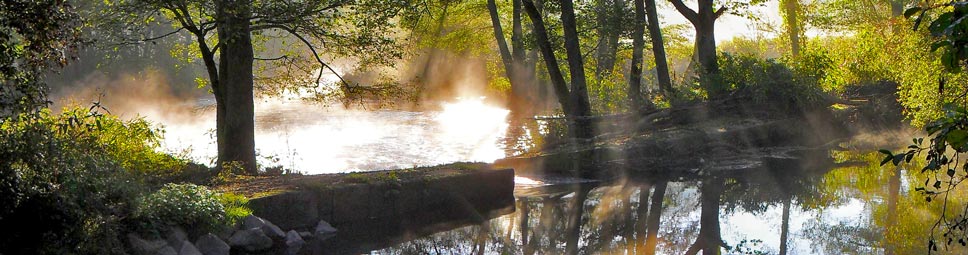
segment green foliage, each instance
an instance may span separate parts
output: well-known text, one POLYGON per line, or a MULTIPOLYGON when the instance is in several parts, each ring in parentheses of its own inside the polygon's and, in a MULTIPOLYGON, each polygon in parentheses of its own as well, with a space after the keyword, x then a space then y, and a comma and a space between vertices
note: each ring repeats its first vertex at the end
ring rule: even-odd
POLYGON ((816 74, 823 71, 814 70, 813 66, 805 67, 800 70, 794 69, 774 59, 761 59, 746 55, 735 56, 730 54, 723 54, 720 58, 721 78, 728 90, 736 94, 751 96, 755 103, 770 106, 784 111, 791 112, 808 110, 823 106, 823 93, 819 86, 816 74))
POLYGON ((20 113, 36 110, 47 105, 47 85, 39 80, 39 76, 50 68, 65 66, 70 58, 74 57, 80 44, 78 23, 80 19, 69 1, 34 1, 12 0, 0 2, 0 84, 0 118, 14 116, 20 113))
MULTIPOLYGON (((192 184, 166 184, 159 190, 146 196, 139 201, 138 210, 136 216, 153 229, 163 229, 169 225, 179 226, 196 230, 213 231, 238 218, 230 219, 226 218, 226 209, 222 202, 223 196, 204 187, 192 184)), ((245 202, 234 197, 224 197, 229 202, 235 205, 235 217, 246 213, 239 209, 239 203, 245 202)))
MULTIPOLYGON (((157 151, 159 132, 143 119, 127 121, 85 109, 67 109, 61 114, 54 114, 47 110, 4 119, 0 123, 0 205, 0 227, 9 231, 0 231, 0 253, 19 254, 60 254, 71 253, 94 254, 116 254, 124 252, 123 235, 144 224, 134 221, 138 213, 139 198, 158 183, 171 181, 209 172, 207 168, 188 163, 157 151)), ((249 213, 245 208, 245 199, 235 196, 213 197, 224 210, 222 219, 236 219, 249 213)), ((186 219, 205 212, 186 207, 176 207, 166 214, 151 214, 180 219, 186 219)), ((209 201, 202 197, 189 197, 184 203, 203 204, 209 201)))
POLYGON ((231 193, 221 193, 219 196, 219 201, 223 206, 225 213, 225 223, 230 224, 234 224, 247 216, 252 215, 252 210, 248 208, 248 204, 249 200, 244 195, 231 193))
MULTIPOLYGON (((119 156, 138 156, 114 153, 108 148, 101 124, 111 121, 96 113, 81 115, 79 110, 56 116, 46 110, 33 114, 25 114, 3 120, 0 124, 0 202, 0 227, 9 231, 0 232, 0 253, 101 253, 110 254, 123 252, 123 246, 119 238, 124 230, 123 220, 133 213, 135 200, 146 187, 140 184, 140 176, 131 175, 132 170, 124 169, 119 156)), ((113 139, 140 139, 136 137, 116 137, 113 139)))

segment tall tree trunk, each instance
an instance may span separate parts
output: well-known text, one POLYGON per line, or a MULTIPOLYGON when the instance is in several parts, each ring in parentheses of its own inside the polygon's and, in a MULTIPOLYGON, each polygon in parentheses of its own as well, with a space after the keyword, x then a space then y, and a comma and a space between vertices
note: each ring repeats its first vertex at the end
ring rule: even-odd
POLYGON ((661 181, 656 185, 652 196, 647 223, 648 224, 647 237, 645 244, 646 250, 644 254, 649 255, 654 255, 656 250, 657 242, 657 234, 660 226, 664 197, 667 187, 668 181, 661 181))
POLYGON ((570 97, 570 104, 572 107, 574 126, 574 134, 577 139, 590 139, 594 137, 594 133, 591 121, 588 117, 591 115, 590 103, 588 96, 582 56, 579 39, 576 26, 577 27, 572 0, 560 0, 561 12, 561 19, 564 32, 564 41, 571 80, 570 97))
POLYGON ((798 17, 800 7, 799 0, 782 0, 783 8, 784 20, 791 45, 791 55, 795 58, 799 56, 801 43, 800 40, 800 25, 798 17))
POLYGON ((719 79, 719 69, 717 60, 716 44, 714 30, 715 20, 725 12, 725 7, 715 11, 713 5, 713 0, 699 0, 698 12, 686 7, 682 0, 670 0, 678 11, 692 23, 696 31, 695 48, 696 59, 701 69, 699 74, 702 85, 708 94, 709 98, 718 98, 726 92, 719 79))
POLYGON ((619 21, 621 22, 620 17, 625 14, 621 12, 624 10, 624 0, 596 0, 596 7, 598 27, 597 29, 598 39, 596 54, 596 65, 595 74, 596 80, 600 81, 611 72, 615 64, 619 37, 621 34, 619 21))
POLYGON ((219 166, 224 166, 229 162, 239 162, 246 172, 252 174, 257 173, 254 136, 253 61, 253 48, 249 29, 251 12, 250 8, 251 4, 249 0, 221 0, 216 2, 216 19, 218 30, 218 36, 221 46, 219 58, 218 88, 216 94, 218 111, 223 114, 217 114, 217 128, 218 158, 219 166))
POLYGON ((634 15, 633 44, 633 52, 631 60, 631 66, 628 90, 627 95, 632 112, 641 110, 643 105, 641 91, 642 68, 644 44, 645 11, 644 0, 634 0, 634 15))
POLYGON ((545 62, 545 66, 547 70, 558 101, 566 115, 571 115, 573 111, 569 98, 569 90, 559 67, 556 56, 555 56, 550 42, 547 33, 540 11, 536 8, 535 3, 530 0, 522 0, 526 12, 531 20, 536 43, 545 62))
POLYGON ((512 56, 507 44, 503 31, 495 0, 487 0, 487 6, 491 20, 495 38, 497 42, 500 54, 505 71, 509 79, 514 77, 512 65, 513 61, 512 56))
POLYGON ((657 13, 655 0, 645 0, 646 14, 648 18, 648 29, 652 45, 652 49, 655 61, 658 84, 661 90, 668 95, 672 95, 674 92, 672 86, 662 35, 659 24, 657 13))

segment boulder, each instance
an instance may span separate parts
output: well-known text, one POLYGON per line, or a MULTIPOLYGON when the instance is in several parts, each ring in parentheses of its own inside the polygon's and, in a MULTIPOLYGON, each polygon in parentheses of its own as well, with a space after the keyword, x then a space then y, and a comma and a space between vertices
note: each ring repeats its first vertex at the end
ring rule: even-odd
POLYGON ((161 249, 167 246, 167 241, 159 239, 146 240, 135 234, 132 233, 127 235, 128 239, 129 246, 134 254, 154 254, 158 253, 161 249))
POLYGON ((306 239, 312 237, 312 233, 308 231, 301 231, 297 233, 304 239, 306 239))
POLYGON ((300 234, 293 230, 290 230, 286 235, 285 241, 287 248, 285 253, 293 255, 297 254, 306 243, 300 235, 300 234))
POLYGON ((231 247, 237 247, 250 252, 261 251, 270 248, 274 242, 259 228, 249 228, 251 229, 240 230, 236 232, 229 238, 228 242, 231 247))
POLYGON ((273 239, 281 240, 285 238, 285 232, 280 228, 274 224, 259 217, 254 215, 250 215, 242 220, 242 229, 250 229, 257 228, 263 231, 263 233, 273 239))
POLYGON ((155 253, 155 254, 160 255, 178 255, 177 251, 173 248, 170 246, 166 245, 155 253))
POLYGON ((332 236, 335 235, 338 230, 330 225, 329 223, 324 220, 321 220, 317 225, 314 233, 317 237, 318 238, 322 240, 332 236))
POLYGON ((207 255, 230 255, 230 246, 223 241, 217 236, 211 233, 202 236, 195 242, 195 246, 202 254, 207 255))
POLYGON ((185 240, 179 245, 180 247, 178 254, 179 255, 203 255, 192 243, 186 240, 185 240))
POLYGON ((253 215, 249 215, 242 220, 242 229, 262 228, 265 224, 265 220, 257 216, 253 215))
POLYGON ((166 239, 167 239, 168 244, 172 246, 176 250, 180 250, 182 245, 188 238, 186 231, 181 228, 176 226, 170 229, 166 239))
POLYGON ((273 239, 281 240, 285 238, 286 238, 286 233, 279 227, 268 221, 264 220, 264 224, 261 228, 262 231, 268 236, 273 239))

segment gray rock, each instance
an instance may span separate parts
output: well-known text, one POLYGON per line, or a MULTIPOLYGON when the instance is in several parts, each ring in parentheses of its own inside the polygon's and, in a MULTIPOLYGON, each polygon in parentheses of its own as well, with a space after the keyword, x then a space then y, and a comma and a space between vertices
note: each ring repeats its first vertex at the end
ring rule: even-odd
POLYGON ((179 250, 178 255, 203 255, 192 243, 186 240, 184 242, 183 240, 179 250))
POLYGON ((202 236, 195 242, 195 246, 202 254, 207 255, 230 255, 230 246, 220 239, 215 235, 209 232, 209 234, 202 236))
POLYGON ((127 234, 129 244, 134 254, 155 254, 161 250, 162 248, 166 247, 167 243, 165 240, 158 239, 146 240, 137 235, 133 233, 127 234))
POLYGON ((290 230, 286 235, 285 241, 287 246, 286 253, 292 255, 297 254, 306 243, 300 235, 300 234, 293 230, 290 230))
POLYGON ((304 239, 306 239, 312 237, 312 233, 308 231, 302 231, 297 233, 304 239))
POLYGON ((253 215, 249 215, 242 220, 242 229, 262 228, 265 224, 265 220, 257 216, 253 215))
POLYGON ((155 254, 160 255, 178 255, 174 248, 171 247, 166 245, 155 253, 155 254))
POLYGON ((238 247, 250 252, 264 250, 271 247, 273 242, 260 228, 252 228, 235 232, 228 240, 229 245, 233 247, 238 247))
POLYGON ((187 232, 180 227, 175 226, 171 228, 167 236, 167 240, 168 244, 172 246, 176 250, 180 250, 182 245, 184 241, 188 240, 187 232))
POLYGON ((273 239, 276 239, 281 240, 285 238, 286 238, 286 234, 282 229, 270 222, 264 220, 264 224, 261 229, 268 236, 273 239))
POLYGON ((338 230, 330 225, 329 223, 324 220, 320 220, 315 229, 315 230, 314 234, 319 238, 324 238, 329 237, 333 235, 335 235, 338 230))

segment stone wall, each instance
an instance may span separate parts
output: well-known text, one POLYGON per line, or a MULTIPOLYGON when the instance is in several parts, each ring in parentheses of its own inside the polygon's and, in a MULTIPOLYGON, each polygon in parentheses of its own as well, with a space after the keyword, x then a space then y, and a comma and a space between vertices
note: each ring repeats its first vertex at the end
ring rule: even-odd
POLYGON ((251 200, 249 204, 254 213, 284 229, 311 228, 322 219, 336 226, 346 223, 382 219, 392 219, 400 216, 434 210, 445 210, 452 213, 463 214, 468 217, 479 217, 486 212, 513 205, 514 169, 493 170, 489 169, 480 170, 463 170, 458 174, 436 176, 429 172, 427 176, 394 181, 377 181, 369 183, 357 183, 313 186, 281 193, 251 200))

